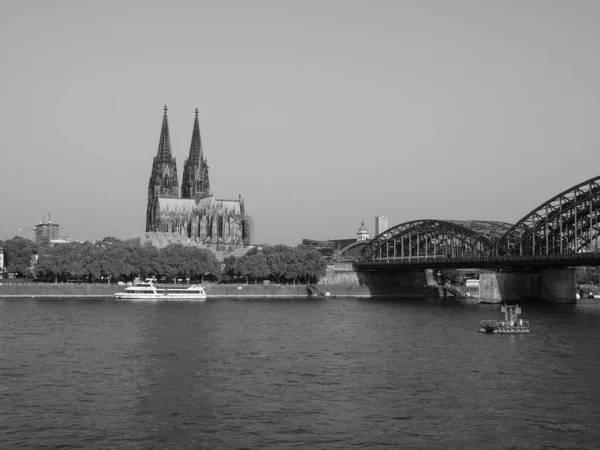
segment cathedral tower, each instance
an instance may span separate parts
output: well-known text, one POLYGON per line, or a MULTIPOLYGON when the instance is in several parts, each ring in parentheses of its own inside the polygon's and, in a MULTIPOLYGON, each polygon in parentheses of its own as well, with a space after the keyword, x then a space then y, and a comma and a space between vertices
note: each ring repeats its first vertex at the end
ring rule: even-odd
POLYGON ((240 195, 237 199, 218 199, 211 193, 207 161, 203 154, 199 125, 198 109, 196 109, 189 155, 185 161, 181 187, 178 186, 176 163, 172 155, 166 105, 163 120, 158 150, 158 154, 154 158, 148 189, 148 201, 145 239, 151 240, 152 244, 160 247, 164 242, 176 242, 185 245, 197 245, 212 250, 221 258, 235 250, 244 246, 244 242, 252 243, 253 223, 252 218, 246 215, 244 203, 240 195))
POLYGON ((202 198, 210 195, 210 187, 207 160, 204 158, 199 128, 198 109, 196 108, 195 113, 195 117, 191 142, 188 158, 185 160, 181 190, 181 198, 202 198))
POLYGON ((167 115, 167 106, 165 105, 157 156, 154 157, 151 175, 149 180, 146 231, 152 231, 154 222, 156 221, 156 207, 157 199, 162 197, 171 198, 178 198, 178 180, 176 162, 172 155, 171 150, 170 136, 167 115))

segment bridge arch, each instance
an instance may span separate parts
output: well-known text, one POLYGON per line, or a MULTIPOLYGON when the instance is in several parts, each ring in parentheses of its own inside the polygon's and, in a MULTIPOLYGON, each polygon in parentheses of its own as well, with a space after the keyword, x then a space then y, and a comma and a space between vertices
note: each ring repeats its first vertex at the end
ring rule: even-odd
POLYGON ((356 241, 349 244, 341 249, 339 255, 342 260, 347 259, 345 260, 352 259, 359 259, 361 255, 361 252, 364 247, 368 245, 369 241, 356 241))
POLYGON ((537 255, 554 255, 568 253, 590 252, 595 251, 596 243, 600 230, 599 220, 600 216, 600 175, 580 183, 560 193, 538 206, 516 223, 499 238, 497 247, 505 254, 522 256, 537 255))
POLYGON ((374 260, 394 260, 445 257, 472 258, 489 256, 495 254, 498 238, 505 235, 511 227, 509 223, 489 221, 465 221, 433 220, 428 219, 406 222, 395 226, 374 237, 363 249, 361 253, 361 260, 365 261, 374 260))

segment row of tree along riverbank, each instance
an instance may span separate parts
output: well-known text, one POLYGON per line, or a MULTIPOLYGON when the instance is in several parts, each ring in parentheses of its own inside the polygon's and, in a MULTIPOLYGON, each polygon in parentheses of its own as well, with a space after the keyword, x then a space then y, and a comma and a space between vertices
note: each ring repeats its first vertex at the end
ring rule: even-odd
POLYGON ((19 278, 41 279, 57 281, 71 280, 93 282, 101 280, 120 281, 131 281, 137 278, 155 277, 159 279, 171 280, 176 279, 207 280, 230 282, 240 281, 257 283, 266 280, 278 283, 314 283, 326 273, 326 262, 317 250, 302 246, 294 248, 285 245, 267 246, 260 251, 253 249, 239 259, 229 257, 223 265, 210 250, 173 244, 161 249, 140 246, 113 238, 106 238, 101 241, 80 243, 76 242, 57 245, 36 245, 33 241, 18 237, 0 243, 3 248, 8 272, 19 278))

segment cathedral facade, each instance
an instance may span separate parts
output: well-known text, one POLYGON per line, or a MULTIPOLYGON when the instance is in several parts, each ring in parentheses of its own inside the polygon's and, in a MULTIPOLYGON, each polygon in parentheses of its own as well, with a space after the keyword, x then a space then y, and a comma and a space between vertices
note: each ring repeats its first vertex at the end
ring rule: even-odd
POLYGON ((202 147, 197 108, 194 122, 189 153, 184 165, 181 187, 179 185, 176 161, 172 155, 166 105, 165 107, 157 154, 154 158, 149 182, 146 224, 146 232, 176 233, 203 246, 225 255, 237 249, 251 244, 252 219, 247 216, 241 196, 235 200, 216 199, 210 188, 209 169, 202 147))

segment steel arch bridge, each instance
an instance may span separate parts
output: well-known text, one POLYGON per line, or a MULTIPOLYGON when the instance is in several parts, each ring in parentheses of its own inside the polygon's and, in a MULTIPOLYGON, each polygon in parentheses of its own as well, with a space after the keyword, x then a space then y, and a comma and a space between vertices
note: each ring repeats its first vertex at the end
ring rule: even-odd
POLYGON ((363 249, 358 264, 358 268, 393 267, 397 266, 430 267, 496 267, 509 265, 518 266, 551 266, 562 267, 572 265, 600 265, 600 253, 596 247, 600 232, 600 176, 583 182, 554 196, 533 210, 515 224, 493 221, 415 220, 397 225, 374 237, 363 249))

